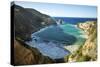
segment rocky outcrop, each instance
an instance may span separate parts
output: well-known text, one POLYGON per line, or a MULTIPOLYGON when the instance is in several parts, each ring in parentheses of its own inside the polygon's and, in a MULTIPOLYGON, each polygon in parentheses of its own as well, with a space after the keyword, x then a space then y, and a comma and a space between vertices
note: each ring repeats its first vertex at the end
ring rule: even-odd
POLYGON ((54 60, 53 60, 46 56, 44 56, 35 48, 29 46, 23 42, 19 40, 14 40, 14 65, 23 65, 36 64, 45 64, 46 62, 46 64, 50 63, 54 63, 54 60))
POLYGON ((79 23, 77 26, 85 32, 85 33, 88 37, 92 35, 92 34, 96 29, 96 23, 98 22, 94 21, 88 21, 84 23, 79 23), (93 30, 93 28, 94 28, 94 29, 93 30))
POLYGON ((81 46, 80 47, 75 53, 71 54, 70 55, 65 57, 65 61, 67 62, 71 62, 82 61, 95 61, 97 58, 97 22, 95 21, 88 21, 84 23, 79 23, 78 26, 80 29, 84 30, 85 33, 88 37, 83 45, 81 46))
POLYGON ((34 9, 23 8, 23 7, 13 4, 11 7, 11 10, 12 14, 11 15, 13 16, 11 16, 14 20, 13 21, 15 28, 15 36, 17 37, 21 37, 21 39, 26 40, 31 40, 31 35, 32 33, 37 31, 46 26, 53 24, 55 25, 56 23, 50 16, 43 14, 39 12, 34 9))
MULTIPOLYGON (((90 21, 86 22, 85 24, 82 24, 86 26, 87 23, 86 33, 87 32, 86 34, 88 35, 88 38, 85 43, 83 47, 82 48, 82 55, 86 56, 86 55, 92 58, 90 59, 92 60, 96 60, 97 54, 97 28, 96 30, 97 26, 96 21, 95 21, 88 22, 90 21)), ((85 30, 85 26, 84 28, 81 29, 85 30)))

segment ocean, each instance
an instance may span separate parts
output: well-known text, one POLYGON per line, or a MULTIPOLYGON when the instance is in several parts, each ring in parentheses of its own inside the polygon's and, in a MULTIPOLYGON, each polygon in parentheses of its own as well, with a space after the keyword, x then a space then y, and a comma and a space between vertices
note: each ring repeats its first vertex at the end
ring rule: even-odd
POLYGON ((32 47, 36 47, 43 55, 48 56, 53 59, 57 59, 64 58, 62 57, 69 55, 73 49, 74 52, 74 48, 78 47, 77 48, 82 45, 83 45, 83 44, 85 41, 86 40, 84 31, 82 31, 82 30, 78 28, 76 24, 80 22, 91 21, 96 21, 95 17, 93 20, 93 18, 89 19, 91 18, 67 18, 67 16, 65 20, 65 17, 55 17, 56 20, 63 20, 63 24, 53 25, 51 25, 47 27, 43 28, 38 31, 34 33, 33 33, 31 37, 32 37, 32 41, 28 42, 25 42, 28 44, 32 47), (72 46, 71 50, 69 49, 64 48, 69 46, 72 46), (74 45, 79 45, 75 47, 74 45))
POLYGON ((79 23, 79 22, 83 23, 87 21, 97 21, 97 18, 85 18, 73 17, 52 17, 56 20, 62 19, 61 20, 65 22, 63 23, 75 24, 79 23))

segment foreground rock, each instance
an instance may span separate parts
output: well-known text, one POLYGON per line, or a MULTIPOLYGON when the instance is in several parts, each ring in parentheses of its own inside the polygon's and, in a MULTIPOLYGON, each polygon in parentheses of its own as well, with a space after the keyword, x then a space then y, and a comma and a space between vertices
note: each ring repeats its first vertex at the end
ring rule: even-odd
POLYGON ((47 56, 43 56, 36 48, 33 48, 29 46, 23 42, 18 40, 14 40, 14 65, 22 65, 35 64, 45 64, 46 62, 46 64, 50 63, 54 63, 54 61, 48 57, 47 56))
POLYGON ((69 55, 70 56, 65 57, 65 61, 67 62, 71 62, 82 61, 95 61, 97 58, 97 22, 95 21, 88 21, 84 23, 79 23, 78 26, 80 29, 84 30, 84 31, 88 37, 84 44, 74 53, 69 55))

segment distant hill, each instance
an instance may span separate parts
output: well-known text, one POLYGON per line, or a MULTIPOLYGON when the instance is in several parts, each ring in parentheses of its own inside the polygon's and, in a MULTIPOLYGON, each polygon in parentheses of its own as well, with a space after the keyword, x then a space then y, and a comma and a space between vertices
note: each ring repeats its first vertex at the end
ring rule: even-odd
POLYGON ((13 20, 15 28, 15 36, 21 37, 23 40, 28 40, 29 39, 30 41, 30 36, 32 33, 37 31, 44 27, 52 24, 56 24, 54 20, 49 16, 41 13, 34 9, 26 8, 24 8, 18 5, 14 4, 11 6, 11 9, 12 13, 13 11, 12 16, 14 20, 13 20))

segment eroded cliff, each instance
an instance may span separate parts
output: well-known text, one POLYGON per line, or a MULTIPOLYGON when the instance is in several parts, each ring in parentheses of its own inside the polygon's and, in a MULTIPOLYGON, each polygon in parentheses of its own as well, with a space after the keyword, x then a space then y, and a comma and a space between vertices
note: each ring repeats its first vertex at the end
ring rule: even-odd
POLYGON ((71 62, 82 61, 95 61, 97 58, 97 22, 95 21, 86 21, 88 22, 80 23, 79 22, 78 27, 84 31, 87 36, 87 38, 84 44, 81 46, 80 47, 75 53, 70 54, 70 55, 65 57, 65 61, 67 62, 71 62))

